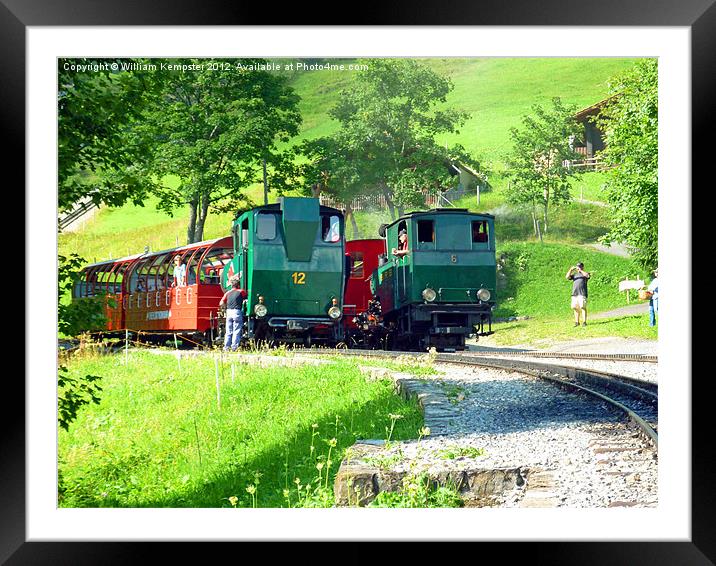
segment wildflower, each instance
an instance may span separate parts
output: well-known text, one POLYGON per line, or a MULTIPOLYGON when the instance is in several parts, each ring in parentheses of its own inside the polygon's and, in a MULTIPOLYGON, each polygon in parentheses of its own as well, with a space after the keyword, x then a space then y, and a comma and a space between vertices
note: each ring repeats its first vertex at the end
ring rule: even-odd
POLYGON ((290 492, 289 489, 285 489, 284 488, 283 493, 284 498, 288 499, 289 497, 290 492))
POLYGON ((253 485, 249 485, 246 489, 247 492, 252 495, 255 494, 256 490, 256 487, 253 485))
POLYGON ((335 447, 337 444, 337 439, 335 438, 333 438, 329 440, 328 443, 330 447, 335 447))
POLYGON ((429 436, 431 433, 431 431, 429 427, 425 426, 426 427, 422 427, 419 431, 420 436, 429 436))
POLYGON ((318 423, 313 423, 312 426, 313 429, 317 429, 319 427, 318 423))
POLYGON ((389 417, 393 420, 397 420, 403 418, 403 415, 389 413, 389 417))
POLYGON ((316 465, 316 469, 320 472, 324 466, 323 462, 318 462, 316 465))
POLYGON ((228 498, 229 501, 233 507, 237 507, 236 506, 238 502, 238 497, 234 496, 232 496, 228 498))

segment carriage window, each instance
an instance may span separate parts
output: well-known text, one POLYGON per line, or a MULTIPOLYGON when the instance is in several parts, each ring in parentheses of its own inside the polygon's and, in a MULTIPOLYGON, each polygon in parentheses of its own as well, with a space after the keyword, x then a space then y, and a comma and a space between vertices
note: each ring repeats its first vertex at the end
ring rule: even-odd
POLYGON ((153 261, 151 265, 148 270, 148 274, 147 287, 148 291, 154 291, 158 289, 161 289, 163 285, 163 281, 157 277, 159 272, 160 266, 163 256, 157 256, 153 261))
POLYGON ((351 252, 352 265, 350 278, 364 278, 364 259, 363 252, 351 252))
POLYGON ((276 216, 271 213, 258 213, 256 220, 256 234, 258 239, 263 240, 273 240, 276 236, 276 216))
POLYGON ((162 278, 162 283, 164 288, 167 289, 171 288, 174 282, 174 272, 175 264, 174 260, 176 256, 169 253, 163 257, 161 265, 159 266, 158 277, 162 278))
POLYGON ((322 226, 322 240, 325 242, 330 242, 332 243, 340 241, 340 217, 333 215, 331 216, 321 216, 322 226))
POLYGON ((168 255, 157 255, 149 269, 148 289, 149 291, 160 290, 166 288, 166 270, 165 261, 168 255))
POLYGON ((197 271, 199 260, 204 253, 207 248, 199 248, 193 255, 189 261, 186 272, 187 282, 188 285, 193 285, 197 283, 197 271))
POLYGON ((145 260, 138 264, 132 274, 130 282, 130 293, 139 292, 147 292, 148 288, 148 274, 150 261, 145 260))
POLYGON ((487 243, 489 240, 488 230, 488 226, 487 221, 472 221, 472 242, 477 243, 487 243))
POLYGON ((97 295, 104 291, 106 286, 106 279, 108 274, 100 268, 94 273, 93 278, 93 294, 97 295))
POLYGON ((113 291, 116 295, 122 292, 122 285, 125 273, 129 264, 126 263, 119 266, 115 272, 115 276, 114 287, 113 291))
POLYGON ((431 243, 435 241, 434 224, 434 220, 420 220, 417 222, 418 232, 418 242, 423 243, 431 243))
POLYGON ((224 266, 228 264, 232 258, 232 250, 228 248, 217 248, 211 250, 204 259, 200 268, 200 282, 208 284, 220 284, 224 266))

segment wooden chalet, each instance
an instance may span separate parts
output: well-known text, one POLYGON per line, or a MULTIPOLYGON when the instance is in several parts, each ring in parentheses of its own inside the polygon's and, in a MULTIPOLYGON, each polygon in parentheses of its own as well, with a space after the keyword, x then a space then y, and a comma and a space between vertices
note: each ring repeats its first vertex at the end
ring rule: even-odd
POLYGON ((583 127, 583 135, 582 139, 575 139, 573 149, 584 157, 580 160, 574 161, 570 164, 575 167, 596 168, 600 168, 601 163, 597 153, 605 149, 604 134, 595 122, 596 118, 607 103, 613 100, 613 96, 596 103, 577 112, 574 117, 583 127))

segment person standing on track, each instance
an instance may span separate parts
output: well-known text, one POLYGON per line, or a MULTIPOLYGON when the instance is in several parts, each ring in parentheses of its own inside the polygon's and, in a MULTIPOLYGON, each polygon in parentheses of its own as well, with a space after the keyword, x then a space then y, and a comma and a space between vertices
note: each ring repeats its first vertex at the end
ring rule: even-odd
POLYGON ((590 277, 590 273, 584 271, 584 264, 580 262, 575 267, 570 267, 566 274, 566 280, 573 280, 571 303, 571 307, 574 312, 575 321, 574 326, 576 327, 580 325, 580 315, 582 315, 582 326, 587 326, 587 295, 588 297, 587 283, 590 277))
POLYGON ((226 326, 224 346, 224 351, 235 351, 239 348, 242 336, 243 324, 243 311, 242 309, 245 296, 244 290, 240 288, 240 282, 239 277, 234 276, 230 281, 231 287, 223 296, 219 304, 220 307, 226 304, 226 326))

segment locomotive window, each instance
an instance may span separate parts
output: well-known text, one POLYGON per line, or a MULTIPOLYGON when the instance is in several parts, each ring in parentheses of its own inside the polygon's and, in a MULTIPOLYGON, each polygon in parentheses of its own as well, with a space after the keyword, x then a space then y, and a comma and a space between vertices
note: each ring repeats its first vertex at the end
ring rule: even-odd
POLYGON ((340 218, 334 215, 332 216, 321 216, 322 226, 322 241, 332 243, 340 241, 340 218))
POLYGON ((248 249, 248 239, 249 235, 248 222, 248 218, 242 222, 241 227, 241 245, 244 249, 248 249))
POLYGON ((350 278, 364 278, 364 257, 363 252, 351 252, 352 265, 350 278))
POLYGON ((486 243, 489 241, 488 226, 487 221, 472 221, 472 243, 486 243))
POLYGON ((433 220, 420 220, 417 222, 418 232, 418 243, 432 243, 435 241, 434 222, 433 220))
POLYGON ((256 234, 258 239, 263 240, 273 240, 276 236, 276 216, 271 213, 265 213, 261 212, 257 215, 256 222, 256 234))

